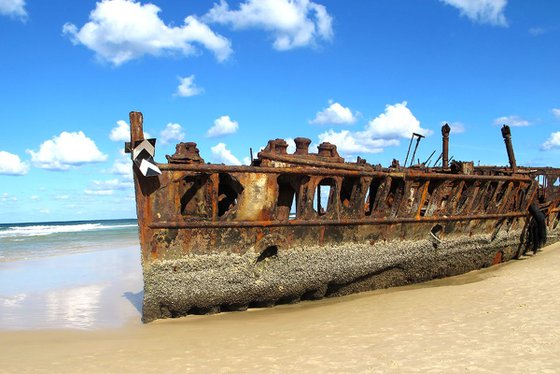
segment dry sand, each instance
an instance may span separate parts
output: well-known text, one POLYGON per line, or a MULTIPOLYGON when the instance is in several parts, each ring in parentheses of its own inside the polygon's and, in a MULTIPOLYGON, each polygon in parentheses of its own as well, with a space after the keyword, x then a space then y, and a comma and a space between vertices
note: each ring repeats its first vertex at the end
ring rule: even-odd
POLYGON ((432 372, 477 372, 560 373, 560 243, 545 249, 536 256, 460 276, 412 286, 364 293, 347 297, 209 316, 193 316, 141 325, 136 310, 126 324, 117 328, 95 328, 91 330, 54 329, 47 330, 0 331, 0 372, 237 372, 432 372))

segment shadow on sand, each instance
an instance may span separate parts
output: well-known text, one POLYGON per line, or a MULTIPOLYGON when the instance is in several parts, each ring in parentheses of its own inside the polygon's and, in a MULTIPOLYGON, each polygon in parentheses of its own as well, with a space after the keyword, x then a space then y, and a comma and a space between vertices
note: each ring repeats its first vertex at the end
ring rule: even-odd
POLYGON ((134 293, 129 291, 125 292, 122 296, 128 300, 138 311, 140 313, 142 313, 143 295, 144 293, 142 289, 140 292, 134 293))

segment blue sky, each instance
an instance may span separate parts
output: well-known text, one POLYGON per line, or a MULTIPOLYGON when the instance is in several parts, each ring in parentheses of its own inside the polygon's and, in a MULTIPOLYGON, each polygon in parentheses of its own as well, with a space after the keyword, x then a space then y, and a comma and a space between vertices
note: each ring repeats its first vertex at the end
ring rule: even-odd
POLYGON ((508 163, 499 129, 502 122, 511 125, 518 164, 559 166, 560 132, 560 1, 462 0, 359 0, 348 2, 325 0, 163 1, 148 2, 127 0, 79 1, 0 0, 0 129, 0 222, 20 222, 135 217, 130 160, 121 152, 127 133, 128 111, 143 111, 146 131, 158 139, 156 160, 163 162, 165 154, 172 154, 177 141, 196 141, 206 162, 246 163, 250 146, 256 151, 272 138, 310 137, 315 145, 325 140, 338 144, 339 152, 350 160, 359 155, 372 163, 388 166, 393 158, 404 160, 411 131, 427 134, 418 151, 421 159, 440 147, 440 127, 443 121, 452 125, 450 153, 457 159, 500 165, 508 163))

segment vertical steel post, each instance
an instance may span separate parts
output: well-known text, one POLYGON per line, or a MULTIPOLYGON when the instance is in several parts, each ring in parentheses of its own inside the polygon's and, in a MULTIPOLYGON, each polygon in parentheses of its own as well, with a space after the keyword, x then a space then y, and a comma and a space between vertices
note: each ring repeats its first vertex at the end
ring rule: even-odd
POLYGON ((442 134, 442 167, 443 169, 448 168, 449 160, 448 156, 449 152, 449 141, 450 127, 446 122, 446 124, 442 126, 441 130, 442 134))
POLYGON ((516 170, 517 172, 517 167, 511 138, 511 132, 509 126, 505 125, 501 128, 502 135, 506 146, 506 148, 510 166, 515 174, 516 170))

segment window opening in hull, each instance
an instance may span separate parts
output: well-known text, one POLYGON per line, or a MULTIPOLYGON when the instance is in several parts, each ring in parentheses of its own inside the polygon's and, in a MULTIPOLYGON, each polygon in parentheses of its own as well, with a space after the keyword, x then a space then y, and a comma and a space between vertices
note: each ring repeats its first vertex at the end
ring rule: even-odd
POLYGON ((332 197, 334 189, 335 183, 334 179, 330 178, 324 178, 318 183, 315 193, 314 204, 314 208, 318 215, 321 216, 327 214, 332 209, 333 201, 332 197))
POLYGON ((370 184, 368 191, 366 193, 364 208, 366 217, 367 216, 371 216, 371 215, 374 210, 374 206, 380 185, 381 185, 382 179, 373 179, 370 184))
POLYGON ((223 173, 219 174, 218 199, 218 216, 221 217, 230 211, 237 205, 239 196, 242 192, 243 188, 239 182, 235 178, 228 174, 223 173))
POLYGON ((296 212, 297 207, 298 193, 290 176, 286 175, 280 175, 277 180, 278 186, 278 197, 276 209, 276 218, 279 220, 290 220, 295 219, 297 215, 296 212))
POLYGON ((204 187, 206 187, 209 177, 208 175, 198 175, 196 176, 188 176, 182 179, 180 183, 180 194, 181 214, 184 216, 192 216, 201 217, 209 215, 209 210, 206 204, 206 195, 204 187))

